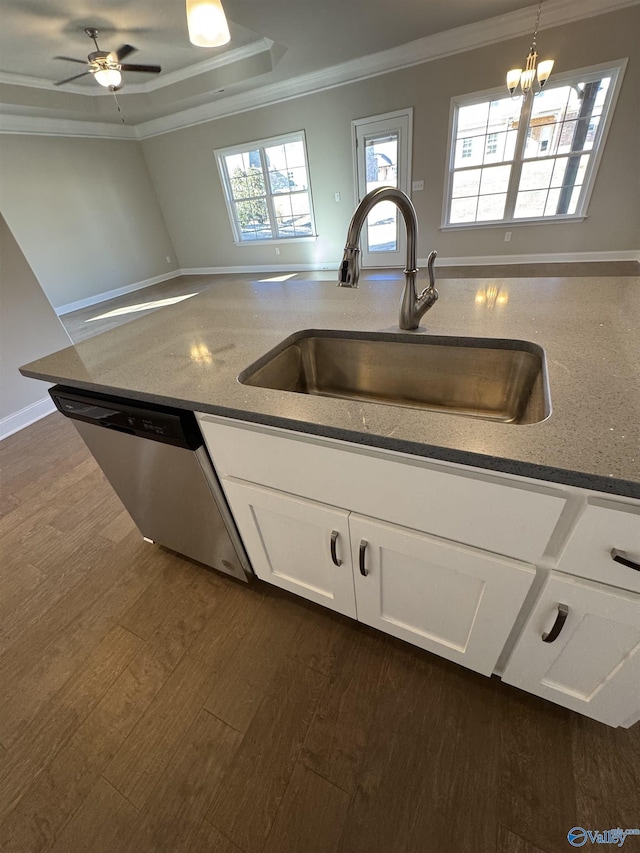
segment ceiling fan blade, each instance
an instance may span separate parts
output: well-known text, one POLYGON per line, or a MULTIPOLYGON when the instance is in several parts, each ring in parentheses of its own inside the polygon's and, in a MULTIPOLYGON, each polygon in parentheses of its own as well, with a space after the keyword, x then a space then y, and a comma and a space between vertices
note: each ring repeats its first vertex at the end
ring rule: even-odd
POLYGON ((54 83, 55 86, 59 86, 68 83, 81 77, 85 76, 91 72, 86 71, 82 73, 65 79, 54 83))
POLYGON ((54 59, 68 61, 85 65, 87 64, 87 60, 82 60, 69 57, 65 56, 55 56, 54 59))
POLYGON ((121 64, 121 70, 124 71, 147 72, 148 73, 161 73, 161 66, 157 65, 126 64, 121 64))
POLYGON ((116 57, 118 62, 121 62, 124 58, 137 50, 134 46, 127 44, 123 44, 114 53, 116 57))

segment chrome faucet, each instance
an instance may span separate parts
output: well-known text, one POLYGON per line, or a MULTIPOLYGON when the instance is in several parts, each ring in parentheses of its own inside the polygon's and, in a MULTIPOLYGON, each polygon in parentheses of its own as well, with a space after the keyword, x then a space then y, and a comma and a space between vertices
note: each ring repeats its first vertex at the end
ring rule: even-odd
POLYGON ((411 201, 404 192, 396 188, 386 186, 376 188, 368 193, 359 204, 354 213, 349 226, 344 254, 339 273, 338 287, 357 287, 359 276, 359 241, 362 227, 366 218, 374 206, 381 201, 388 200, 394 202, 403 216, 407 234, 407 255, 405 272, 405 286, 400 306, 399 327, 404 330, 414 330, 418 328, 420 319, 433 305, 438 297, 433 268, 437 252, 433 250, 429 255, 427 265, 430 284, 418 295, 416 291, 416 248, 418 227, 415 209, 411 201))

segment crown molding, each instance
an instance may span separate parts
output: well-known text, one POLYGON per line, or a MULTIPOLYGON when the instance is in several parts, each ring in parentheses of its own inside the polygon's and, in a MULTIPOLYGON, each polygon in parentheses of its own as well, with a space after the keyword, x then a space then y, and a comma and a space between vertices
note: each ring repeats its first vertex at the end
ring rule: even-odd
POLYGON ((81 121, 69 119, 48 118, 25 115, 3 114, 2 110, 6 105, 0 105, 0 134, 41 135, 133 140, 138 138, 134 127, 121 124, 112 124, 104 122, 81 121))
MULTIPOLYGON (((132 126, 122 126, 105 123, 11 115, 0 116, 0 133, 33 133, 37 134, 144 139, 351 83, 454 55, 532 33, 537 6, 533 5, 513 12, 425 37, 400 46, 289 79, 269 84, 245 92, 227 96, 206 104, 132 126)), ((640 0, 549 0, 545 5, 542 29, 548 29, 640 4, 640 0)), ((274 42, 264 39, 178 72, 172 83, 270 49, 274 42)), ((143 84, 127 85, 127 93, 147 93, 162 85, 159 78, 143 84)), ((79 90, 80 94, 95 96, 110 95, 106 90, 96 91, 77 86, 67 86, 65 92, 79 90)), ((0 82, 15 83, 19 75, 0 73, 0 82)), ((51 81, 41 81, 41 88, 55 89, 51 81)), ((23 77, 22 81, 40 79, 23 77)), ((16 85, 33 85, 24 81, 16 85)))
MULTIPOLYGON (((146 94, 183 81, 271 50, 275 42, 267 38, 262 38, 256 41, 178 70, 166 73, 140 84, 126 82, 126 94, 146 94)), ((64 90, 60 90, 53 82, 44 78, 16 74, 0 71, 0 84, 19 86, 84 95, 90 97, 110 96, 110 92, 101 86, 87 87, 76 84, 66 84, 64 90)))
POLYGON ((164 74, 141 84, 127 84, 127 93, 148 93, 202 74, 210 72, 222 67, 239 62, 260 54, 270 51, 275 42, 267 38, 261 38, 260 40, 232 50, 224 52, 220 55, 188 67, 164 74))
MULTIPOLYGON (((383 51, 290 79, 270 84, 167 116, 138 124, 135 128, 139 139, 143 139, 177 130, 339 86, 370 78, 532 33, 537 6, 531 6, 504 15, 452 29, 383 51)), ((545 7, 545 19, 543 29, 547 29, 639 4, 640 0, 550 0, 545 7)))

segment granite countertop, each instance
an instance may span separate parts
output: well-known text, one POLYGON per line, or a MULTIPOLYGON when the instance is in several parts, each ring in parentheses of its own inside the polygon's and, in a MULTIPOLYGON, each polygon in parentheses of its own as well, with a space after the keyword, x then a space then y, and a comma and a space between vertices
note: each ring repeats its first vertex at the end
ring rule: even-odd
POLYGON ((240 281, 232 278, 194 276, 193 296, 20 368, 24 376, 227 416, 429 457, 640 499, 640 291, 638 278, 449 279, 437 282, 441 298, 422 320, 421 334, 523 339, 542 345, 547 354, 552 415, 539 424, 515 425, 365 402, 332 399, 241 385, 236 377, 246 367, 291 334, 306 328, 398 332, 398 306, 404 284, 401 272, 363 273, 359 289, 336 288, 334 272, 300 274, 288 280, 240 281))

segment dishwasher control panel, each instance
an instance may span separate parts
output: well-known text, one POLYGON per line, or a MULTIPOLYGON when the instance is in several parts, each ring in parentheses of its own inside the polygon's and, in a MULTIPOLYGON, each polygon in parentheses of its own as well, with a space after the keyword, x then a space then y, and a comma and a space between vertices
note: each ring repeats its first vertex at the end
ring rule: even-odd
POLYGON ((186 410, 174 409, 146 404, 138 405, 133 401, 98 394, 84 395, 71 390, 57 386, 49 391, 56 406, 67 417, 115 430, 190 449, 195 449, 203 443, 194 414, 186 410))

